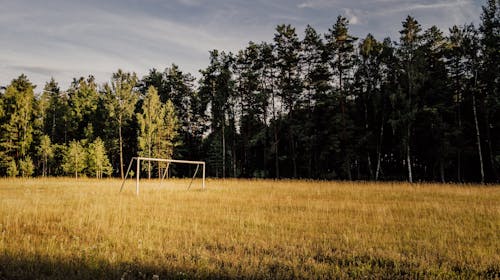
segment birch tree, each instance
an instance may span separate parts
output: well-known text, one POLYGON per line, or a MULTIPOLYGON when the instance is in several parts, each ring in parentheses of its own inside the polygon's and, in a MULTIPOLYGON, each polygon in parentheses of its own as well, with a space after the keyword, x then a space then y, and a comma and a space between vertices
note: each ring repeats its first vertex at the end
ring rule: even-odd
POLYGON ((121 69, 112 75, 111 83, 105 85, 104 100, 110 116, 116 126, 119 140, 118 144, 119 146, 119 155, 120 161, 119 165, 121 178, 124 178, 123 139, 123 127, 130 121, 134 111, 135 105, 138 99, 138 95, 135 89, 137 82, 137 77, 135 73, 129 73, 123 72, 121 69))

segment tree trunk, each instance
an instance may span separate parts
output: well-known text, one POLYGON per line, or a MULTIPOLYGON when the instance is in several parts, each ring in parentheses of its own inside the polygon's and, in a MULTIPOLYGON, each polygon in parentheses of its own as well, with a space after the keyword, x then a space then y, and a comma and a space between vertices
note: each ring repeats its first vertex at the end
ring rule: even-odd
POLYGON ((474 119, 476 131, 476 135, 477 147, 479 156, 480 164, 481 180, 481 184, 484 184, 484 169, 482 153, 480 138, 480 134, 478 122, 476 104, 475 92, 473 90, 472 100, 473 98, 473 107, 474 119))
POLYGON ((123 147, 122 130, 122 125, 121 120, 120 118, 119 125, 119 144, 120 162, 120 171, 121 179, 124 179, 123 160, 123 147))
POLYGON ((485 111, 485 121, 487 125, 486 126, 486 138, 488 146, 489 159, 491 167, 491 170, 493 174, 493 179, 494 181, 498 181, 498 173, 495 164, 495 157, 494 159, 491 137, 491 133, 490 128, 493 126, 490 123, 488 110, 488 106, 486 106, 485 111))
POLYGON ((43 164, 43 168, 42 177, 45 177, 47 174, 46 175, 47 171, 47 156, 48 155, 44 154, 43 164))
POLYGON ((444 183, 445 183, 445 177, 444 162, 442 158, 440 161, 440 172, 441 182, 444 183))
POLYGON ((293 178, 297 178, 297 171, 296 154, 296 148, 294 136, 293 131, 294 130, 290 128, 290 136, 292 159, 292 160, 293 178))
POLYGON ((411 128, 410 130, 410 125, 408 125, 407 132, 407 141, 406 154, 407 158, 406 158, 408 170, 408 179, 410 183, 413 183, 413 179, 412 168, 411 159, 410 140, 411 132, 410 134, 411 128))
MULTIPOLYGON (((382 111, 382 119, 380 129, 379 137, 379 141, 377 147, 377 163, 375 175, 375 180, 377 181, 379 178, 381 167, 381 154, 382 144, 384 132, 384 114, 382 111)), ((383 111, 385 110, 385 106, 383 106, 383 111)))
MULTIPOLYGON (((365 132, 368 136, 369 130, 368 117, 367 102, 365 97, 364 100, 364 108, 365 126, 365 132)), ((372 180, 373 178, 373 174, 372 165, 371 161, 370 154, 369 150, 367 148, 367 166, 369 173, 369 179, 372 180)))
POLYGON ((346 161, 346 169, 348 176, 348 180, 351 181, 352 179, 351 166, 350 157, 348 157, 346 161))
POLYGON ((56 112, 55 108, 53 108, 52 113, 53 114, 52 117, 52 123, 51 136, 52 136, 51 138, 52 140, 55 139, 56 122, 55 110, 56 112))
MULTIPOLYGON (((411 151, 410 147, 411 143, 410 144, 411 136, 411 122, 412 122, 411 118, 412 117, 408 118, 407 130, 406 155, 406 159, 408 171, 408 179, 410 183, 413 183, 413 179, 411 159, 411 151)), ((410 54, 410 58, 408 61, 407 71, 408 85, 408 109, 412 111, 412 98, 414 87, 413 82, 414 82, 412 62, 413 60, 413 56, 414 55, 410 54)))
POLYGON ((276 172, 275 176, 277 179, 280 178, 279 166, 279 162, 278 135, 277 121, 276 117, 275 98, 274 91, 272 91, 272 95, 273 121, 274 142, 275 150, 275 172, 276 172))
POLYGON ((222 125, 222 177, 225 178, 226 176, 226 155, 225 138, 225 115, 224 118, 222 125))
POLYGON ((74 161, 75 174, 75 178, 78 178, 77 163, 77 159, 75 156, 74 161))
MULTIPOLYGON (((459 131, 461 134, 462 130, 461 107, 462 99, 462 94, 460 90, 460 80, 458 76, 458 74, 455 79, 455 83, 457 99, 457 114, 459 131)), ((461 147, 458 147, 457 152, 457 181, 460 182, 462 181, 461 172, 461 147)))
MULTIPOLYGON (((232 149, 232 160, 233 174, 233 178, 236 178, 237 176, 237 172, 236 155, 236 136, 235 138, 233 134, 233 138, 232 149)), ((236 133, 235 131, 234 133, 236 133)))
MULTIPOLYGON (((150 158, 152 157, 151 148, 151 141, 152 143, 151 139, 148 139, 148 157, 150 158)), ((148 179, 151 179, 151 162, 152 161, 148 160, 148 179)), ((158 168, 159 166, 159 161, 158 163, 158 168)))

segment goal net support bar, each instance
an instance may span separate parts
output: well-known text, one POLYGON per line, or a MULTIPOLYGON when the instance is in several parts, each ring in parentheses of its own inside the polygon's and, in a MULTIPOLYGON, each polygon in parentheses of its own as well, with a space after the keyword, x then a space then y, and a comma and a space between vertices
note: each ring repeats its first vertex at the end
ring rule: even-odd
POLYGON ((202 166, 202 189, 205 189, 205 170, 206 170, 204 161, 191 161, 187 160, 165 159, 156 158, 138 157, 133 157, 131 159, 121 186, 120 191, 121 192, 127 179, 134 160, 136 161, 136 195, 140 194, 139 193, 140 166, 141 161, 146 161, 167 162, 167 169, 164 174, 161 178, 162 180, 168 172, 168 168, 170 163, 193 164, 197 164, 196 170, 189 185, 188 189, 190 188, 193 181, 196 176, 199 169, 200 165, 202 166))

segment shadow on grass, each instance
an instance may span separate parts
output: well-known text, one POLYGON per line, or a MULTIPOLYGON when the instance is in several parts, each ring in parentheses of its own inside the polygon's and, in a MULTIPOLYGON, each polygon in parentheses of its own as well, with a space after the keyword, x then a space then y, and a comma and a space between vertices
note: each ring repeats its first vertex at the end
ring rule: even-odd
POLYGON ((314 257, 315 261, 327 265, 330 269, 311 273, 307 266, 303 264, 298 267, 289 266, 285 263, 277 261, 251 270, 217 264, 218 269, 214 271, 209 271, 205 269, 196 269, 193 265, 189 268, 175 267, 150 267, 134 263, 124 263, 114 264, 104 261, 77 259, 59 260, 36 255, 27 257, 10 257, 6 255, 0 255, 0 280, 21 279, 236 279, 303 279, 307 278, 324 279, 420 279, 500 279, 500 267, 496 266, 480 271, 471 268, 457 267, 449 269, 440 269, 422 270, 413 265, 402 263, 397 263, 391 260, 375 259, 367 256, 339 259, 320 258, 314 257))
MULTIPOLYGON (((50 259, 40 256, 31 256, 27 258, 22 258, 18 257, 12 258, 4 255, 0 257, 0 280, 21 279, 185 279, 192 278, 180 270, 165 268, 150 267, 131 263, 112 264, 105 261, 74 259, 63 260, 50 258, 50 259)), ((207 278, 213 277, 217 278, 217 275, 207 275, 207 278)))

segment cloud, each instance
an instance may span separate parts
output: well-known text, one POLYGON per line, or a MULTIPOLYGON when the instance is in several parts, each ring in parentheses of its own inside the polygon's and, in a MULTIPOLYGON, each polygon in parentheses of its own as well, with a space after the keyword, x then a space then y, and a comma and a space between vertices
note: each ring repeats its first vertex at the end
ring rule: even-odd
POLYGON ((109 80, 110 74, 120 68, 143 75, 151 68, 162 69, 175 62, 183 69, 196 75, 200 69, 208 65, 208 51, 213 49, 236 51, 245 47, 248 42, 272 41, 276 25, 282 23, 293 24, 300 36, 307 23, 315 27, 320 34, 326 32, 334 24, 337 15, 342 14, 349 19, 351 33, 360 38, 370 32, 379 37, 389 36, 397 38, 401 23, 407 14, 413 14, 423 25, 435 25, 445 29, 455 24, 462 24, 479 20, 480 4, 474 0, 379 0, 363 1, 341 0, 277 0, 273 1, 257 0, 252 1, 242 0, 175 0, 171 1, 155 0, 90 0, 84 1, 68 0, 35 1, 27 0, 0 0, 2 10, 7 11, 0 18, 0 84, 5 84, 24 71, 34 83, 42 85, 53 76, 63 87, 68 86, 74 76, 93 74, 100 83, 109 80))
POLYGON ((318 9, 335 6, 336 3, 337 5, 337 1, 319 0, 308 0, 297 5, 297 7, 302 9, 306 8, 311 9, 318 9))
POLYGON ((201 3, 201 1, 197 0, 178 0, 178 2, 184 5, 189 6, 199 6, 201 3))
POLYGON ((39 66, 19 65, 12 65, 8 67, 12 69, 12 70, 17 71, 23 73, 33 73, 47 76, 48 75, 57 74, 61 72, 61 70, 56 68, 39 66))
POLYGON ((355 11, 351 9, 347 8, 343 10, 345 11, 344 12, 346 17, 351 25, 356 25, 361 23, 361 22, 358 16, 357 16, 355 11))

